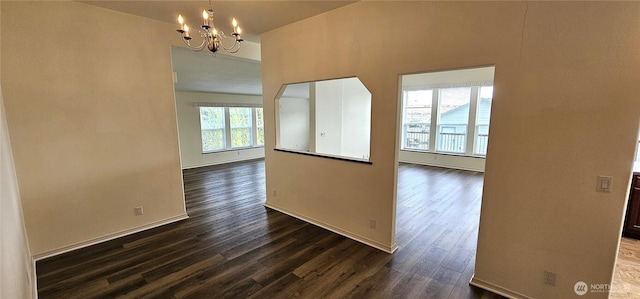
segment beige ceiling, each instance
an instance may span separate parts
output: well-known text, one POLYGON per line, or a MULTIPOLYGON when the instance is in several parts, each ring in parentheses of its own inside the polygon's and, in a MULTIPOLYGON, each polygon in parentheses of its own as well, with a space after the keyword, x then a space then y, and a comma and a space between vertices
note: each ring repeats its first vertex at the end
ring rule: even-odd
MULTIPOLYGON (((214 21, 217 27, 227 33, 231 31, 231 20, 234 16, 242 26, 244 40, 259 42, 260 34, 291 23, 352 3, 357 1, 332 0, 318 1, 307 0, 287 1, 264 0, 256 1, 211 1, 214 12, 214 21)), ((202 11, 209 8, 209 2, 205 0, 201 1, 152 1, 140 0, 118 1, 90 0, 81 2, 123 12, 168 22, 177 22, 177 15, 181 13, 191 28, 197 28, 202 23, 202 11)))
POLYGON ((172 57, 173 69, 177 76, 175 87, 176 91, 208 92, 234 94, 262 95, 261 65, 259 61, 252 60, 225 55, 214 55, 208 51, 198 52, 194 52, 188 49, 180 47, 172 47, 172 57))

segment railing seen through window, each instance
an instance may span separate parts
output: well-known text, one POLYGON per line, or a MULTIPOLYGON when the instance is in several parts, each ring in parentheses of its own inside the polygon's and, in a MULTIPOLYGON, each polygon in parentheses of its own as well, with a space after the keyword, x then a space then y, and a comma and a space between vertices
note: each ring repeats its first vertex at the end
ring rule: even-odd
POLYGON ((484 157, 487 153, 491 107, 493 99, 493 66, 473 69, 404 75, 402 81, 403 92, 402 105, 401 150, 407 150, 484 157))
MULTIPOLYGON (((403 127, 404 137, 405 135, 403 149, 419 150, 428 151, 429 149, 429 142, 430 136, 428 124, 420 123, 416 123, 412 124, 405 124, 403 127)), ((439 150, 445 152, 454 152, 459 151, 464 146, 465 140, 465 134, 459 133, 451 133, 441 132, 437 143, 440 144, 439 150)), ((475 147, 474 152, 480 155, 486 155, 488 136, 488 125, 477 125, 475 132, 475 147)))

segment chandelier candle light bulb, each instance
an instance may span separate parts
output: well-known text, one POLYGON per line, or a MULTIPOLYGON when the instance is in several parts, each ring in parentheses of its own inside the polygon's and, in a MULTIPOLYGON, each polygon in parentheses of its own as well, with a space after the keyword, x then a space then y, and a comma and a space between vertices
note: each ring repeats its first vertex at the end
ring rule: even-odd
POLYGON ((205 29, 210 26, 209 21, 209 13, 205 10, 204 9, 202 15, 204 20, 203 23, 203 28, 205 29))
POLYGON ((191 37, 189 35, 189 29, 188 25, 184 24, 183 31, 184 31, 183 35, 185 39, 191 39, 191 37))
POLYGON ((208 10, 203 10, 202 14, 203 18, 203 24, 201 27, 200 34, 203 40, 200 45, 192 45, 191 42, 192 38, 189 34, 189 28, 180 14, 178 17, 179 29, 177 30, 181 35, 181 39, 187 47, 195 51, 201 51, 206 48, 213 53, 215 53, 221 48, 227 52, 231 53, 235 53, 238 51, 243 40, 240 35, 242 31, 236 19, 232 19, 233 32, 230 37, 225 36, 224 32, 217 30, 214 25, 213 16, 214 11, 211 7, 211 1, 209 1, 210 7, 208 10), (224 45, 224 40, 228 38, 233 38, 233 44, 228 47, 224 45))

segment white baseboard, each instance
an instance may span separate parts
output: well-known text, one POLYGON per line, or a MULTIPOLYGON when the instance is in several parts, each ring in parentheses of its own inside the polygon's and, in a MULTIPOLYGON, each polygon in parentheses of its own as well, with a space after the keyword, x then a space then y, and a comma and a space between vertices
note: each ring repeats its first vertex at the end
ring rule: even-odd
POLYGON ((471 285, 491 292, 508 298, 517 299, 532 299, 530 297, 502 287, 496 285, 476 278, 474 274, 469 283, 471 285))
POLYGON ((479 172, 484 172, 485 159, 480 157, 461 156, 444 154, 400 150, 398 158, 399 162, 406 163, 447 168, 465 170, 479 172))
POLYGON ((164 225, 189 218, 189 217, 186 213, 180 215, 161 220, 145 225, 131 229, 125 230, 111 234, 66 246, 56 249, 39 254, 33 256, 35 262, 44 259, 58 255, 71 251, 79 249, 100 243, 115 239, 139 232, 164 225))
POLYGON ((467 167, 456 165, 440 163, 431 163, 422 161, 414 160, 402 159, 404 160, 399 160, 400 163, 405 163, 421 165, 427 166, 431 166, 445 168, 463 170, 467 171, 480 172, 484 172, 484 169, 477 168, 467 167))
POLYGON ((311 218, 304 216, 280 207, 278 207, 268 203, 265 203, 264 206, 271 209, 275 210, 288 215, 328 230, 346 237, 364 244, 388 253, 391 254, 395 252, 398 248, 397 244, 395 242, 390 246, 381 243, 338 228, 333 226, 311 218))
POLYGON ((259 160, 264 159, 264 155, 260 156, 246 157, 241 158, 231 159, 220 160, 215 162, 199 164, 194 165, 184 166, 183 165, 182 170, 192 169, 197 168, 210 166, 219 165, 237 162, 256 160, 259 160))

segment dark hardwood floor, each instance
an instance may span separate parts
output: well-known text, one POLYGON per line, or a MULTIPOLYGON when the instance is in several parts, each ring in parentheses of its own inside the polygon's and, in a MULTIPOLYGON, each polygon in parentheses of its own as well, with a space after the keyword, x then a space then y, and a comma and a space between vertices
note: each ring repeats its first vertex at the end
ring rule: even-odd
POLYGON ((473 273, 483 175, 479 173, 405 164, 399 165, 396 237, 400 249, 391 255, 307 223, 264 207, 265 189, 264 161, 258 160, 183 171, 189 219, 64 254, 37 262, 39 298, 294 298, 502 298, 467 285, 473 273))

